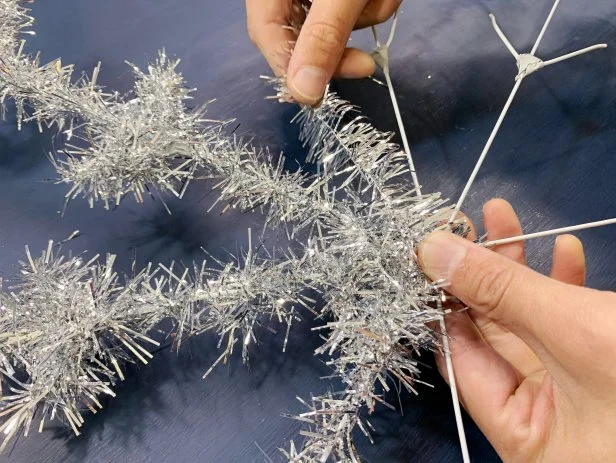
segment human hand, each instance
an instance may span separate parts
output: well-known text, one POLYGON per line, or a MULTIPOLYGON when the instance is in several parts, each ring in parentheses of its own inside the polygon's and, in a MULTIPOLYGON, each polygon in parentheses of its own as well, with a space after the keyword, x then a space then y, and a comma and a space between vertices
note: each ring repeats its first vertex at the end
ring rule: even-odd
MULTIPOLYGON (((312 4, 298 37, 288 25, 303 22, 303 9, 298 8, 298 2, 291 0, 246 0, 248 31, 251 39, 261 51, 277 76, 287 75, 287 87, 296 101, 306 104, 317 104, 322 98, 327 84, 333 76, 348 78, 363 78, 375 72, 375 62, 369 54, 354 48, 346 48, 352 30, 366 27, 383 22, 392 16, 403 0, 312 0, 312 4), (289 44, 298 40, 291 54, 289 44)), ((309 0, 301 0, 305 4, 310 4, 309 0)))
MULTIPOLYGON (((616 454, 616 293, 602 292, 581 287, 585 281, 585 259, 581 242, 573 236, 561 236, 556 241, 550 278, 526 268, 523 242, 500 246, 491 251, 447 232, 436 232, 423 241, 418 251, 421 264, 429 277, 435 280, 445 278, 450 284, 446 289, 471 309, 447 315, 451 354, 461 402, 505 462, 554 461, 612 461, 616 454)), ((503 200, 493 200, 484 207, 485 227, 491 240, 522 234, 521 226, 511 206, 503 200)), ((447 377, 443 358, 439 357, 439 370, 447 377)))

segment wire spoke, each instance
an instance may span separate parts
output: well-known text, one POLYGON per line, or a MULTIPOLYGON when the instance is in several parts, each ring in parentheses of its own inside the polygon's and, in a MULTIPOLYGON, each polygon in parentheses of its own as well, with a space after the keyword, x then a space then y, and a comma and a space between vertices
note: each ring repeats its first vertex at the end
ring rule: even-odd
POLYGON ((418 178, 407 135, 396 94, 392 81, 389 60, 389 48, 393 42, 396 33, 399 14, 399 10, 397 10, 393 17, 391 29, 387 41, 385 45, 381 45, 376 27, 372 27, 373 34, 376 46, 373 56, 378 65, 382 68, 390 96, 404 150, 406 155, 410 173, 413 183, 415 193, 421 197, 421 185, 418 178))
POLYGON ((555 229, 518 236, 495 240, 488 241, 481 244, 485 247, 492 247, 500 245, 514 243, 522 241, 526 241, 532 239, 545 237, 589 229, 602 227, 612 225, 616 225, 616 218, 583 224, 555 229))
POLYGON ((456 218, 464 203, 470 191, 498 133, 524 78, 537 71, 547 66, 596 50, 606 48, 608 44, 599 44, 582 49, 545 62, 534 56, 543 38, 561 0, 556 0, 540 32, 531 52, 526 54, 519 54, 497 24, 495 16, 490 13, 490 18, 497 33, 500 38, 515 58, 518 68, 518 73, 516 77, 516 83, 503 109, 473 170, 453 211, 450 220, 450 224, 456 218))

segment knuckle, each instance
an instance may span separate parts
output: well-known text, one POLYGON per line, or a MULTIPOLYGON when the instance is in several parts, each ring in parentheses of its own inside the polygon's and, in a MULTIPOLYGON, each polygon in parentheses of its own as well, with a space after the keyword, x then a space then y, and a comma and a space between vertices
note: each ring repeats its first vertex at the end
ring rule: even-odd
POLYGON ((314 24, 302 31, 303 37, 311 48, 321 55, 330 55, 334 51, 341 49, 346 43, 346 37, 344 33, 340 28, 333 24, 328 22, 319 22, 314 24))
POLYGON ((514 275, 510 269, 505 267, 496 268, 492 265, 481 263, 475 266, 475 274, 471 280, 471 290, 475 297, 475 302, 476 308, 480 310, 491 318, 499 318, 506 300, 508 291, 511 286, 514 275))

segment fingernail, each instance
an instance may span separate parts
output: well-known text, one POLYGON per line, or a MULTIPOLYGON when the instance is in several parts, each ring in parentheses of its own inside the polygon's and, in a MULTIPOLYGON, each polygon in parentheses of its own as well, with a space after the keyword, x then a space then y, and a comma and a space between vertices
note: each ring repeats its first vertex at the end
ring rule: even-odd
POLYGON ((467 253, 467 245, 463 239, 447 232, 435 232, 427 237, 420 245, 418 252, 419 258, 424 271, 432 280, 439 280, 443 279, 450 280, 457 268, 461 265, 465 258, 467 253))
POLYGON ((305 66, 300 68, 293 78, 291 84, 294 90, 303 98, 312 102, 320 100, 323 96, 327 82, 327 74, 323 69, 311 66, 305 66))

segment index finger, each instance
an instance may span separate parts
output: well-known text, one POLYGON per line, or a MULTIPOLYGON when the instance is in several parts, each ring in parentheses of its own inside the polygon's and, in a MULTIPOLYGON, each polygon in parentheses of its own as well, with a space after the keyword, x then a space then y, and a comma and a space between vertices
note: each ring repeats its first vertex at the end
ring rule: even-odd
MULTIPOLYGON (((485 228, 488 234, 487 239, 492 240, 522 235, 522 226, 517 215, 510 203, 502 199, 493 199, 485 204, 483 210, 485 228)), ((522 265, 526 265, 525 249, 525 245, 523 241, 512 243, 494 247, 492 250, 522 265)))
POLYGON ((286 72, 291 53, 291 44, 296 38, 294 34, 288 27, 292 12, 291 2, 287 0, 246 0, 247 20, 248 33, 250 38, 263 55, 274 72, 278 77, 283 76, 286 72))

